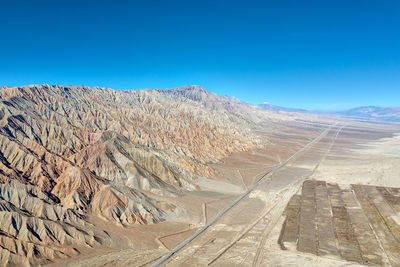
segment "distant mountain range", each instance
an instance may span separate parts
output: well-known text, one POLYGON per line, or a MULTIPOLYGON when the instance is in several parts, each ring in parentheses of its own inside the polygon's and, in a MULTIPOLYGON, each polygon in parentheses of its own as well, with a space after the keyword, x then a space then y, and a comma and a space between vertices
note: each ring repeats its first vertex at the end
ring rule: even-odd
POLYGON ((293 112, 306 113, 310 113, 310 111, 303 109, 294 108, 290 108, 278 106, 269 103, 263 102, 265 103, 258 105, 262 108, 266 110, 278 111, 293 112))
POLYGON ((290 108, 278 106, 268 103, 263 103, 258 106, 266 110, 279 111, 290 112, 307 113, 328 115, 335 116, 339 116, 369 120, 375 120, 396 122, 400 122, 400 107, 386 107, 368 106, 358 107, 343 111, 315 111, 302 109, 290 108))
POLYGON ((400 107, 382 107, 370 106, 367 106, 363 107, 359 107, 351 109, 346 111, 338 112, 338 114, 347 117, 357 118, 364 119, 372 119, 376 120, 389 121, 400 122, 400 107))

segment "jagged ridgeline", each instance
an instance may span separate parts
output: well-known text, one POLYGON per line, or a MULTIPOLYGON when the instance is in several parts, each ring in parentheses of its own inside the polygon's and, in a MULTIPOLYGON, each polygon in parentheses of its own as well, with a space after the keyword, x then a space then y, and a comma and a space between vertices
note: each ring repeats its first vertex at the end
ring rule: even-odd
POLYGON ((196 190, 195 179, 200 176, 212 178, 215 172, 208 164, 219 161, 233 152, 246 150, 258 145, 260 141, 255 133, 260 124, 271 121, 266 112, 231 97, 219 96, 198 86, 186 86, 173 89, 117 90, 97 87, 73 86, 34 85, 21 87, 0 87, 0 249, 1 265, 14 264, 37 264, 77 254, 80 246, 113 245, 108 233, 90 222, 89 217, 95 215, 107 221, 121 225, 156 223, 164 220, 167 213, 174 210, 174 205, 161 200, 156 196, 178 196, 182 190, 196 190))

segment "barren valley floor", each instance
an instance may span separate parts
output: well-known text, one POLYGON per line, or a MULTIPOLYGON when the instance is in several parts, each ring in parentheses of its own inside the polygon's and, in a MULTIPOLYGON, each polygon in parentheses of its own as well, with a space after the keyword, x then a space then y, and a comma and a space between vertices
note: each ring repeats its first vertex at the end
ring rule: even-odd
MULTIPOLYGON (((360 253, 358 235, 353 234, 351 242, 346 243, 346 232, 339 236, 334 227, 326 226, 325 232, 329 237, 324 244, 316 245, 315 232, 315 227, 308 228, 306 223, 318 225, 318 220, 334 211, 333 224, 342 225, 338 228, 354 232, 361 229, 345 227, 349 224, 346 209, 348 204, 345 198, 341 205, 329 205, 316 199, 326 200, 344 194, 354 200, 354 196, 364 205, 359 198, 362 190, 388 190, 384 187, 400 187, 399 171, 400 161, 400 138, 395 134, 400 132, 400 125, 344 120, 333 124, 316 124, 308 128, 288 130, 286 136, 276 133, 268 138, 269 142, 265 148, 246 152, 235 153, 220 164, 211 165, 221 173, 215 180, 199 179, 198 186, 203 190, 190 192, 183 192, 181 197, 169 200, 174 201, 182 207, 181 213, 177 212, 169 221, 158 224, 133 227, 128 229, 120 229, 121 242, 131 244, 118 250, 91 251, 72 260, 59 261, 49 266, 120 266, 150 266, 213 219, 217 213, 244 193, 268 171, 281 164, 288 158, 326 130, 320 139, 290 161, 280 169, 269 175, 259 185, 203 232, 162 264, 166 266, 335 266, 367 264, 388 265, 396 266, 396 261, 392 261, 383 251, 360 253), (296 219, 286 219, 291 209, 296 219), (317 218, 313 212, 318 205, 321 205, 317 218), (296 224, 299 220, 303 222, 298 234, 296 224), (384 186, 382 187, 369 187, 365 185, 384 186), (355 195, 347 194, 353 190, 355 195), (301 212, 295 211, 303 206, 301 212), (363 184, 359 186, 351 184, 363 184)), ((370 223, 359 218, 365 218, 350 213, 350 218, 357 218, 359 225, 367 227, 370 223)), ((363 243, 378 242, 373 234, 363 237, 363 243)), ((397 189, 393 189, 395 193, 385 196, 397 202, 397 189)), ((394 226, 398 221, 388 218, 394 226)))

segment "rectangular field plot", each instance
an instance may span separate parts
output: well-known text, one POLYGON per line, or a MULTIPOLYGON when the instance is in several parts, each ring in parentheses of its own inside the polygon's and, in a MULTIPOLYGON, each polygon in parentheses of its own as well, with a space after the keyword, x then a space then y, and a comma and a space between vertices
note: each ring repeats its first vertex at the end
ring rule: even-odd
POLYGON ((279 243, 282 249, 296 250, 302 252, 311 253, 323 257, 336 258, 371 266, 400 266, 400 189, 362 185, 341 186, 336 184, 330 184, 323 181, 308 180, 303 183, 301 194, 293 196, 285 211, 286 219, 282 227, 279 243))

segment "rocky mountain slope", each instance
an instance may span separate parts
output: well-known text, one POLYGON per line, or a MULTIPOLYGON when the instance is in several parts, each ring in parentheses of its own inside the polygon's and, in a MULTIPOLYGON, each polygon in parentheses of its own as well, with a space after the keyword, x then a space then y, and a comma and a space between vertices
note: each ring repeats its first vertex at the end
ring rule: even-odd
POLYGON ((88 217, 93 214, 107 221, 120 225, 156 223, 164 220, 167 213, 174 210, 174 205, 161 200, 156 196, 178 196, 181 190, 195 190, 196 176, 211 177, 216 173, 208 164, 219 161, 234 151, 247 150, 260 144, 261 140, 255 131, 260 127, 273 122, 274 115, 234 98, 216 95, 198 86, 186 86, 173 89, 154 89, 122 91, 98 87, 74 86, 33 85, 21 87, 0 87, 0 265, 24 265, 45 263, 58 258, 69 257, 79 253, 79 247, 111 246, 113 241, 107 232, 89 222, 88 217))

